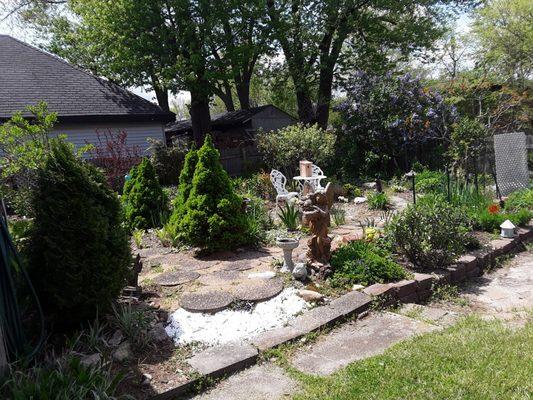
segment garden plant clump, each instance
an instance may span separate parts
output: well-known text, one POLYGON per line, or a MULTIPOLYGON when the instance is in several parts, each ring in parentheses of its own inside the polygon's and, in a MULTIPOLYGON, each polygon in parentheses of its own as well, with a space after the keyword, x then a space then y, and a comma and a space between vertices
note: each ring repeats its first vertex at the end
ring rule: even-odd
POLYGON ((121 199, 123 205, 125 221, 131 230, 138 229, 146 229, 160 226, 167 219, 168 211, 168 200, 158 181, 152 164, 148 158, 144 158, 138 166, 132 168, 130 172, 130 179, 125 181, 123 192, 121 199))
POLYGON ((426 270, 443 267, 452 263, 465 249, 465 245, 470 228, 470 223, 463 209, 450 204, 441 195, 426 195, 423 200, 409 206, 401 213, 394 217, 388 228, 388 232, 399 250, 417 269, 426 270))
POLYGON ((118 295, 125 284, 131 261, 131 254, 125 230, 121 227, 121 213, 119 200, 107 185, 104 176, 93 166, 75 157, 71 146, 55 139, 51 144, 51 154, 38 174, 37 185, 33 199, 35 215, 28 248, 31 278, 43 304, 45 312, 59 324, 74 326, 79 322, 93 319, 97 312, 102 312, 109 308, 113 299, 118 295))
POLYGON ((332 255, 331 263, 334 273, 330 280, 333 287, 345 287, 355 283, 365 285, 370 285, 374 283, 381 283, 399 280, 404 278, 408 275, 405 269, 394 261, 391 253, 381 246, 377 242, 362 240, 356 240, 340 247, 332 255))

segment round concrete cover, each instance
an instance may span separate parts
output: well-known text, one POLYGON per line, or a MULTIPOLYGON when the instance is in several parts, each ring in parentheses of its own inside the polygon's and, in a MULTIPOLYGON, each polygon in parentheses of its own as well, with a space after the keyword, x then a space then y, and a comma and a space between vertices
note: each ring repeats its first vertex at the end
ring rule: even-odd
POLYGON ((251 269, 253 267, 252 263, 248 260, 239 260, 237 261, 231 261, 226 264, 223 269, 229 271, 234 271, 232 270, 239 271, 243 271, 251 269))
POLYGON ((154 279, 154 282, 162 286, 174 286, 186 283, 197 279, 200 275, 199 273, 192 271, 175 271, 163 273, 158 276, 154 279))
POLYGON ((181 297, 180 302, 181 307, 186 310, 192 312, 199 312, 212 313, 223 310, 231 304, 234 299, 232 295, 226 292, 220 291, 212 291, 214 292, 198 293, 186 293, 181 297))
POLYGON ((235 291, 235 295, 239 300, 258 302, 267 300, 279 294, 283 289, 283 281, 279 278, 275 278, 266 280, 263 279, 253 280, 240 284, 235 291))

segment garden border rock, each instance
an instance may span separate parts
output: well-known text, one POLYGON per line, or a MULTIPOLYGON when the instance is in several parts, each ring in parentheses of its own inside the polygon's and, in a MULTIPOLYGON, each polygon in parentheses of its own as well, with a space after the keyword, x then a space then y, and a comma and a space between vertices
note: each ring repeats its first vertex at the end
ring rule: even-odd
MULTIPOLYGON (((486 252, 464 255, 458 259, 457 263, 445 269, 435 271, 430 274, 415 273, 413 279, 387 284, 374 284, 361 291, 351 291, 325 305, 314 308, 293 320, 288 326, 267 331, 252 339, 251 345, 243 344, 237 346, 242 349, 242 356, 233 356, 226 359, 217 359, 216 368, 196 378, 167 391, 151 397, 152 400, 170 400, 201 391, 212 380, 244 369, 254 364, 261 353, 298 339, 311 332, 328 327, 351 316, 357 316, 365 314, 375 300, 384 305, 396 303, 416 303, 428 299, 436 285, 447 283, 458 283, 473 277, 482 275, 485 270, 493 266, 498 257, 512 252, 522 245, 533 240, 533 226, 519 229, 514 239, 497 239, 490 242, 490 249, 486 252)), ((195 355, 193 360, 205 359, 228 352, 224 345, 208 349, 195 355)))

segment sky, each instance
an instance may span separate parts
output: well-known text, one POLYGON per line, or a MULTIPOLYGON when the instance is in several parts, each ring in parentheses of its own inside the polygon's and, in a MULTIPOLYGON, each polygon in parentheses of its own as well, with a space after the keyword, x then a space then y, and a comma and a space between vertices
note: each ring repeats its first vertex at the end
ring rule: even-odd
MULTIPOLYGON (((0 34, 7 34, 30 44, 34 44, 36 40, 31 30, 22 28, 13 23, 13 21, 8 19, 9 20, 0 20, 0 34)), ((461 34, 464 34, 468 32, 471 19, 468 14, 463 14, 457 19, 455 31, 461 34)), ((153 102, 157 103, 155 95, 153 92, 141 87, 131 87, 130 90, 140 96, 153 102)), ((171 96, 170 101, 178 104, 182 106, 190 101, 190 96, 189 92, 181 91, 177 95, 171 96)), ((0 16, 4 14, 2 9, 3 5, 10 2, 12 0, 0 0, 0 16)))

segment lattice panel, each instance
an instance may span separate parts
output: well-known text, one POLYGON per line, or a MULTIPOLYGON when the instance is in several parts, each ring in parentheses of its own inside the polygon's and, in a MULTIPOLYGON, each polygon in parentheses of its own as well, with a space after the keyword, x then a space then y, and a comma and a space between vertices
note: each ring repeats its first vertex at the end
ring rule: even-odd
POLYGON ((528 187, 529 176, 527 160, 527 143, 525 133, 521 132, 513 133, 499 134, 494 136, 494 141, 495 159, 497 180, 501 194, 505 196, 514 191, 528 187))

